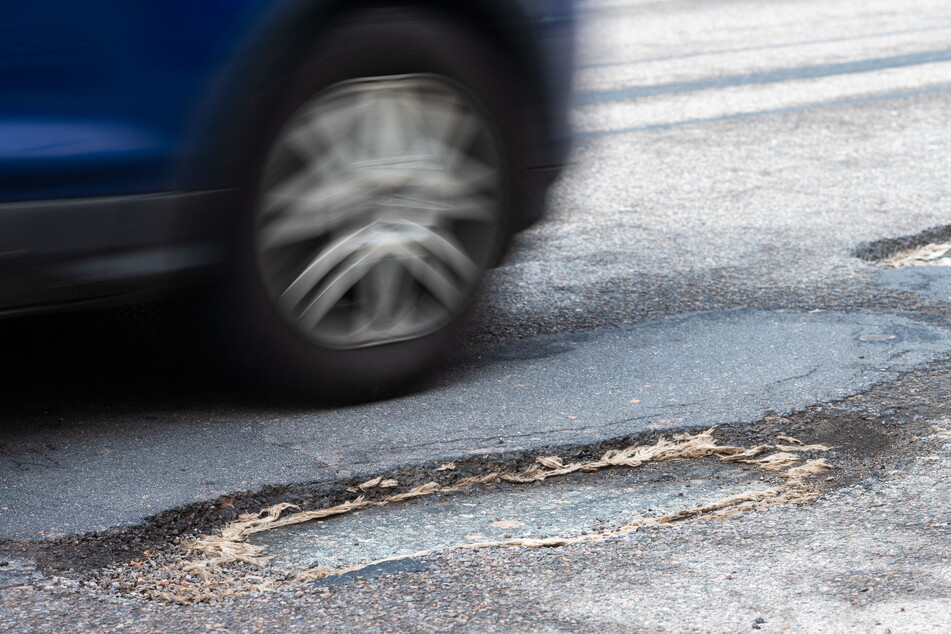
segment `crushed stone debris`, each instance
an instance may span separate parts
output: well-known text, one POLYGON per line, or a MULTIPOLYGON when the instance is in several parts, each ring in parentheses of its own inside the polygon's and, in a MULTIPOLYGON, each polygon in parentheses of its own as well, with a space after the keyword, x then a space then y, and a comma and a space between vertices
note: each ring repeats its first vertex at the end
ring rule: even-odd
MULTIPOLYGON (((657 518, 642 518, 616 528, 592 532, 574 537, 524 538, 495 541, 477 541, 453 547, 458 550, 497 547, 543 548, 604 541, 650 526, 667 526, 686 521, 724 519, 743 513, 784 505, 813 502, 819 494, 806 480, 831 468, 824 459, 804 459, 801 454, 829 451, 826 445, 808 445, 788 436, 777 437, 780 443, 749 448, 717 444, 713 436, 715 427, 696 434, 679 434, 670 439, 662 438, 652 445, 637 445, 607 451, 597 460, 565 463, 561 456, 540 456, 532 465, 518 472, 495 471, 481 476, 462 477, 447 487, 431 482, 378 499, 366 499, 364 490, 399 486, 395 479, 379 476, 348 490, 359 495, 354 499, 331 507, 307 511, 286 502, 243 515, 214 534, 184 541, 175 551, 124 567, 121 576, 124 582, 107 584, 111 589, 129 595, 181 605, 218 601, 252 592, 265 592, 289 584, 298 584, 355 571, 391 560, 381 560, 346 568, 317 567, 295 574, 268 574, 269 557, 262 548, 247 541, 254 534, 371 508, 381 507, 437 494, 451 494, 497 483, 527 484, 578 472, 592 472, 612 468, 635 468, 651 463, 715 457, 724 463, 745 464, 776 473, 784 479, 777 487, 742 492, 696 508, 685 509, 657 518)), ((416 558, 436 551, 428 550, 406 556, 416 558)), ((450 462, 436 470, 446 471, 450 462)))

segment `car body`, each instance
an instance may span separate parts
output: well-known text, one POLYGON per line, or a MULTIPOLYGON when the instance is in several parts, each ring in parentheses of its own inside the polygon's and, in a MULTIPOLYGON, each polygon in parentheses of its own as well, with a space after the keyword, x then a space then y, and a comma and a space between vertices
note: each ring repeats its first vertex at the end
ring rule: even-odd
POLYGON ((325 0, 42 0, 31 3, 6 3, 0 11, 0 315, 52 310, 66 306, 134 301, 168 292, 227 266, 234 233, 233 218, 253 193, 254 175, 268 149, 259 141, 307 60, 318 54, 324 67, 336 64, 333 50, 312 53, 348 22, 372 20, 389 24, 444 23, 474 35, 498 56, 495 68, 518 77, 522 89, 506 111, 512 130, 527 130, 508 172, 512 196, 506 207, 508 233, 525 228, 542 216, 545 191, 566 160, 569 139, 567 119, 574 40, 574 6, 570 0, 460 0, 412 4, 325 0))

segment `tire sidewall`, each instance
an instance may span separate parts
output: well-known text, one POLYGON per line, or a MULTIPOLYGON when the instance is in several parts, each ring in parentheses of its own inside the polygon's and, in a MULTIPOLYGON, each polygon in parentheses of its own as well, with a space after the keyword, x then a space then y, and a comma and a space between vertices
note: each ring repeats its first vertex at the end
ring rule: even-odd
POLYGON ((377 398, 412 388, 427 372, 443 363, 452 349, 467 310, 463 310, 444 327, 417 338, 373 346, 343 350, 319 346, 289 325, 270 299, 259 270, 254 243, 260 179, 270 147, 288 120, 311 98, 334 84, 361 78, 411 74, 430 74, 445 77, 464 89, 494 131, 502 156, 502 237, 499 248, 503 250, 511 233, 511 183, 518 131, 514 129, 514 85, 506 80, 505 64, 488 43, 447 18, 418 10, 373 10, 344 19, 331 28, 305 56, 305 61, 293 72, 255 144, 257 161, 251 166, 245 204, 234 235, 232 265, 225 295, 225 330, 231 355, 241 376, 254 380, 257 387, 305 398, 339 401, 377 398))

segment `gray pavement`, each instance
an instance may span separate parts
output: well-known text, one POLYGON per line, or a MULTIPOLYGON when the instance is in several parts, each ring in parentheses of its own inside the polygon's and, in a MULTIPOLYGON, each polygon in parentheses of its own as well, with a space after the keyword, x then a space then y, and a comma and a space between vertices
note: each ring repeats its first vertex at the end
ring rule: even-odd
POLYGON ((223 412, 195 410, 154 415, 131 426, 124 421, 30 430, 4 442, 1 468, 6 488, 0 519, 0 538, 52 538, 138 523, 161 510, 261 487, 373 474, 407 464, 418 464, 501 451, 525 451, 553 445, 585 444, 659 429, 758 421, 769 412, 784 414, 855 394, 951 353, 951 330, 890 314, 741 310, 692 314, 642 324, 570 334, 547 335, 481 349, 480 357, 459 368, 440 385, 420 394, 354 407, 315 412, 250 410, 223 412))
MULTIPOLYGON (((581 136, 572 167, 552 194, 552 218, 519 238, 508 261, 488 277, 486 296, 458 364, 424 393, 366 406, 324 411, 278 409, 165 384, 154 399, 121 394, 57 397, 69 390, 39 369, 34 379, 50 396, 7 395, 9 413, 0 436, 0 537, 40 538, 134 523, 170 507, 276 484, 348 478, 401 465, 608 440, 642 432, 718 424, 765 428, 766 415, 806 416, 802 434, 824 433, 849 447, 879 447, 851 461, 842 454, 835 489, 815 504, 638 533, 602 544, 545 550, 506 549, 435 554, 399 572, 190 608, 142 602, 59 579, 17 555, 0 594, 0 631, 60 631, 64 628, 135 631, 255 630, 688 631, 946 631, 951 626, 950 463, 946 423, 951 271, 947 268, 889 270, 854 255, 865 244, 948 224, 951 210, 951 62, 948 55, 951 15, 944 0, 669 1, 587 1, 575 120, 581 136), (900 432, 912 436, 902 451, 881 439, 900 432), (845 416, 854 401, 865 409, 845 416)), ((38 343, 38 368, 55 363, 57 352, 38 343)))
MULTIPOLYGON (((132 632, 205 630, 221 632, 286 631, 410 631, 549 632, 607 631, 618 632, 731 632, 757 630, 788 632, 946 632, 951 602, 951 539, 946 475, 951 468, 951 442, 945 437, 938 447, 923 439, 919 447, 922 456, 881 472, 809 506, 778 508, 721 522, 702 522, 670 528, 647 529, 600 544, 583 544, 557 549, 504 549, 447 552, 407 561, 375 575, 347 578, 343 583, 317 582, 281 592, 247 596, 222 604, 186 608, 119 599, 74 586, 22 585, 0 596, 9 631, 57 631, 55 625, 68 622, 73 629, 132 632)), ((945 420, 934 433, 950 430, 945 420)))

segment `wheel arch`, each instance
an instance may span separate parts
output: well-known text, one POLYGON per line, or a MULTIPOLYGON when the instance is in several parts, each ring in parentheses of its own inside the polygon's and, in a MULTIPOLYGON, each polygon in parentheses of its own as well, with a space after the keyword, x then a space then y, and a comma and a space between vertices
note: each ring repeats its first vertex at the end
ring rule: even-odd
MULTIPOLYGON (((287 0, 278 4, 249 33, 215 82, 208 89, 195 118, 194 131, 191 135, 196 161, 183 170, 184 189, 213 189, 238 187, 246 181, 251 149, 242 145, 251 138, 286 85, 286 80, 308 55, 314 42, 343 20, 367 10, 406 11, 424 11, 434 16, 459 22, 494 46, 513 65, 510 70, 526 80, 523 95, 524 111, 546 121, 544 74, 540 69, 539 54, 526 38, 519 38, 519 27, 530 19, 518 3, 495 0, 473 0, 394 2, 375 0, 287 0)), ((540 156, 525 159, 541 166, 546 161, 540 156)), ((545 142, 539 138, 535 143, 540 148, 545 142)))

